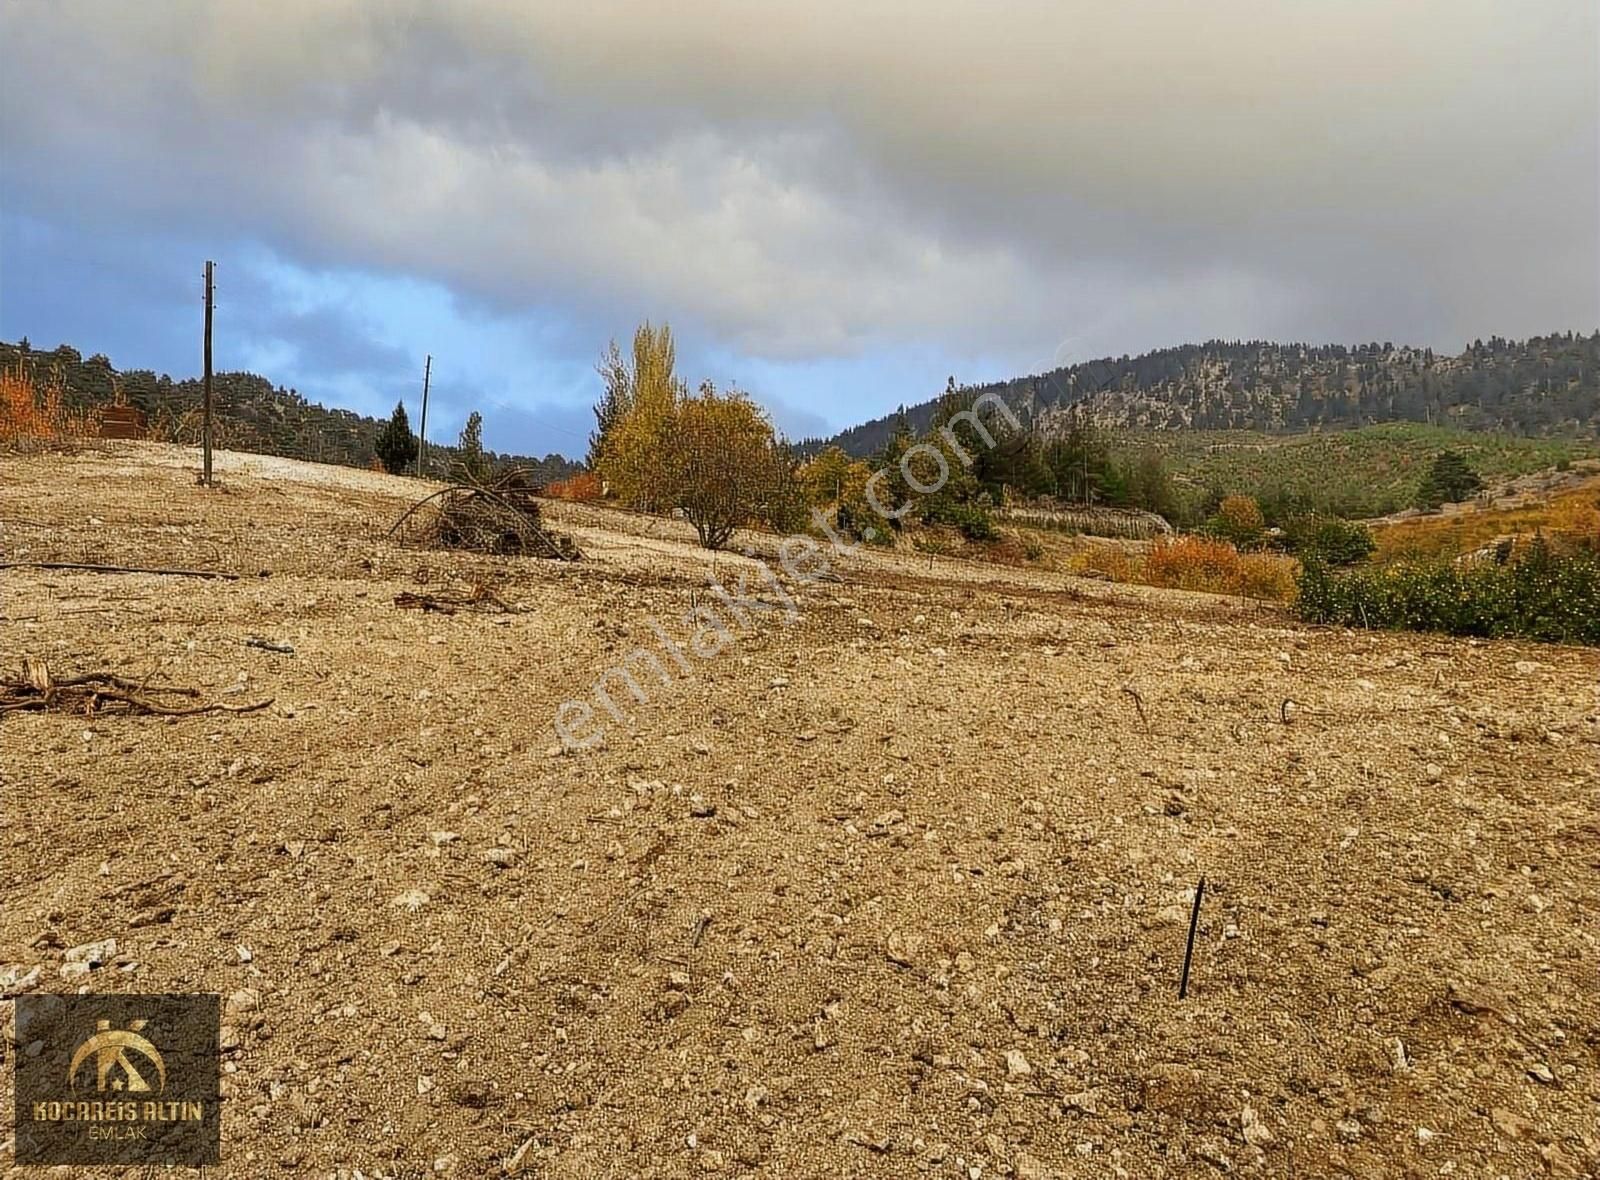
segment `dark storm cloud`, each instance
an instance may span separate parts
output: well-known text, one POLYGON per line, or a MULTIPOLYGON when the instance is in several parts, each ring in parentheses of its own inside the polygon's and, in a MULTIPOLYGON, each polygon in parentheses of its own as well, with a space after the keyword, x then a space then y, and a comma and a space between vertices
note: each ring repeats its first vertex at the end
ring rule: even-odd
MULTIPOLYGON (((1078 357, 1215 335, 1437 343, 1600 323, 1600 172, 1595 5, 1574 0, 1305 3, 918 3, 625 4, 231 2, 126 4, 20 2, 4 7, 4 193, 7 212, 62 227, 259 242, 301 266, 428 279, 497 315, 555 315, 584 349, 643 317, 666 315, 710 350, 789 364, 923 346, 1042 368, 1071 340, 1078 357)), ((324 332, 316 319, 281 326, 331 362, 394 368, 402 358, 324 332)))

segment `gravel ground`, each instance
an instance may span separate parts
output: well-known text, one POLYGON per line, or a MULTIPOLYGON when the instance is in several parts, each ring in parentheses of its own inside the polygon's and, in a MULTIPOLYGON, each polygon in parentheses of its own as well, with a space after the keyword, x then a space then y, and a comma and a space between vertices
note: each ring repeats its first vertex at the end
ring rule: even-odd
MULTIPOLYGON (((705 578, 757 585, 755 559, 696 551, 683 525, 590 508, 552 507, 587 555, 572 565, 404 550, 382 540, 417 482, 255 456, 220 456, 221 491, 196 489, 190 451, 121 443, 70 455, 0 456, 0 542, 7 559, 200 566, 243 574, 236 582, 15 569, 0 571, 0 672, 41 656, 60 674, 102 669, 194 687, 225 703, 274 702, 262 712, 177 718, 0 714, 0 991, 214 991, 226 997, 222 1176, 876 1177, 1585 1176, 1600 1171, 1600 657, 1577 649, 1307 629, 1253 604, 927 558, 851 555, 742 627, 705 578), (594 713, 595 746, 564 750, 553 719, 641 647, 671 680, 634 655, 643 702, 607 680, 625 722, 594 713), (397 593, 459 591, 477 583, 518 610, 443 614, 396 609, 397 593), (1177 996, 1189 910, 1199 877, 1207 880, 1188 999, 1177 996), (87 975, 64 969, 69 948, 112 937, 116 953, 87 975)), ((0 1174, 37 1174, 11 1165, 9 1113, 0 1116, 0 1174)), ((11 1001, 1 1000, 0 1052, 13 1056, 11 1001)), ((0 1111, 11 1109, 10 1061, 0 1071, 0 1111)), ((747 538, 756 557, 776 558, 773 538, 747 538)))

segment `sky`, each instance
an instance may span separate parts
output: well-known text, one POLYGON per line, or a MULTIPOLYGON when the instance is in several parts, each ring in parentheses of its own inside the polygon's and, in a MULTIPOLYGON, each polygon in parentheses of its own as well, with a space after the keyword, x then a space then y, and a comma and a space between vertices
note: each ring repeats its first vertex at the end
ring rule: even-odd
POLYGON ((583 454, 602 349, 646 319, 674 327, 682 377, 746 389, 791 438, 825 434, 936 395, 950 374, 965 384, 1209 338, 1411 343, 1455 351, 1474 338, 1600 328, 1600 7, 1591 0, 1013 0, 1006 4, 853 0, 540 3, 536 0, 3 0, 0 28, 0 338, 105 353, 120 367, 198 373, 203 261, 217 262, 216 367, 253 370, 312 399, 381 415, 404 397, 414 417, 425 355, 433 355, 436 438, 480 408, 489 445, 505 452, 583 454))

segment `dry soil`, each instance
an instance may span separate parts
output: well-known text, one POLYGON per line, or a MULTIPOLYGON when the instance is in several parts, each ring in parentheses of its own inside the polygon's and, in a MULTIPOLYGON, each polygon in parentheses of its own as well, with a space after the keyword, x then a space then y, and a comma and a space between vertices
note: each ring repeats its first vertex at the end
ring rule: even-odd
MULTIPOLYGON (((263 712, 178 718, 0 714, 0 991, 214 991, 226 997, 222 1176, 850 1177, 1583 1176, 1600 1170, 1600 663, 1594 651, 1308 628, 1252 604, 893 554, 832 558, 829 577, 790 587, 796 610, 753 611, 742 629, 706 579, 756 586, 752 559, 701 553, 683 525, 595 509, 551 508, 587 553, 574 565, 404 549, 383 539, 417 482, 248 456, 221 456, 222 489, 197 488, 192 454, 148 444, 112 444, 73 455, 0 456, 0 539, 6 558, 225 568, 238 582, 18 569, 0 570, 0 676, 39 656, 61 675, 100 669, 194 687, 227 704, 273 699, 263 712), (638 662, 645 703, 609 681, 627 717, 587 751, 562 750, 553 718, 638 647, 658 654, 671 685, 638 662), (458 591, 486 584, 518 613, 401 611, 396 594, 458 591), (1206 879, 1188 998, 1177 995, 1193 889, 1206 879), (87 975, 65 968, 67 949, 108 938, 116 953, 87 975), (678 665, 654 627, 685 648, 678 665)), ((9 1061, 0 1071, 0 1170, 11 1167, 9 1061)), ((15 1055, 10 999, 0 1002, 0 1053, 15 1055)), ((775 538, 742 539, 771 561, 775 538)))

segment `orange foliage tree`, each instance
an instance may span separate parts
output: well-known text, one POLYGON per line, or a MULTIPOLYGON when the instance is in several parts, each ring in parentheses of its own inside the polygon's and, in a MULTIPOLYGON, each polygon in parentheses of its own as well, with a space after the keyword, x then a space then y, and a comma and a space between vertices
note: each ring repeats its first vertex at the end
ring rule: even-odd
POLYGON ((552 498, 575 502, 597 502, 603 498, 603 485, 598 475, 591 471, 583 471, 565 480, 553 481, 546 486, 543 493, 552 498))
POLYGON ((1254 498, 1246 495, 1229 495, 1223 499, 1212 522, 1213 531, 1237 545, 1249 547, 1258 544, 1266 527, 1260 507, 1254 498))
POLYGON ((95 424, 92 413, 71 410, 66 406, 64 385, 58 372, 41 386, 31 372, 18 368, 0 371, 0 443, 23 441, 54 441, 75 436, 85 436, 94 433, 95 424))
POLYGON ((1142 580, 1151 585, 1267 599, 1287 600, 1293 596, 1296 561, 1276 554, 1242 553, 1231 543, 1207 537, 1186 535, 1154 542, 1146 556, 1142 580))

